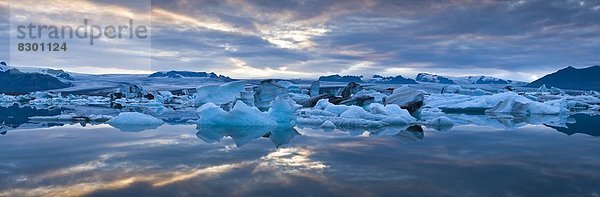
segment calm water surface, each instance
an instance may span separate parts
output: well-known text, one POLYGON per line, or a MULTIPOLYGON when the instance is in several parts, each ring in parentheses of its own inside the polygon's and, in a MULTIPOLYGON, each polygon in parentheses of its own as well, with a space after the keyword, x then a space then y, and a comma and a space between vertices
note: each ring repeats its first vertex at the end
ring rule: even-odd
POLYGON ((444 131, 418 126, 377 130, 326 131, 299 127, 257 128, 198 128, 194 125, 164 125, 156 129, 139 132, 123 132, 107 125, 69 125, 42 129, 11 130, 0 137, 0 196, 67 196, 71 195, 102 196, 220 196, 224 195, 233 196, 410 196, 600 196, 600 138, 593 136, 594 128, 583 134, 572 131, 565 132, 543 125, 528 125, 509 130, 480 126, 460 126, 444 131))

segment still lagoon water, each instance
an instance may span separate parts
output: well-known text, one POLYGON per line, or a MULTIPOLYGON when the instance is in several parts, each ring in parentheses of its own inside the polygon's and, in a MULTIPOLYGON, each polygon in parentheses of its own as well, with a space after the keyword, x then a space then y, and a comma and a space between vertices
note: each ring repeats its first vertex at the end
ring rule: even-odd
POLYGON ((389 128, 371 131, 357 130, 325 130, 299 127, 257 128, 199 128, 195 125, 164 125, 158 128, 137 132, 124 132, 105 124, 93 125, 70 125, 9 131, 0 136, 0 196, 273 196, 600 196, 600 139, 596 120, 591 121, 592 126, 575 127, 576 130, 539 125, 526 125, 509 129, 470 125, 457 126, 442 131, 417 125, 406 128, 389 128))

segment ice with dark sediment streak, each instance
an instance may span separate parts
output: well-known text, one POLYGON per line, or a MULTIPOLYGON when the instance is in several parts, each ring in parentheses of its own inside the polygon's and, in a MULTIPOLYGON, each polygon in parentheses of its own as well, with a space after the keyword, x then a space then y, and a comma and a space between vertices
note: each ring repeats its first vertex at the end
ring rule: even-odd
POLYGON ((426 92, 413 88, 407 86, 403 86, 398 88, 393 91, 393 94, 385 98, 383 102, 387 105, 390 104, 395 104, 399 106, 403 109, 408 110, 412 115, 423 106, 424 98, 426 92))

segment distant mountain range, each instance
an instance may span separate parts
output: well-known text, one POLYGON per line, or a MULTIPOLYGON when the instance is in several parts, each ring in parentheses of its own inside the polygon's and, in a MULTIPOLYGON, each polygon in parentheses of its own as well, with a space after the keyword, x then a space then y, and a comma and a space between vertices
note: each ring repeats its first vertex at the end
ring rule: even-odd
POLYGON ((42 91, 56 89, 65 88, 70 86, 70 84, 61 81, 55 77, 47 74, 37 73, 30 73, 22 72, 15 68, 9 66, 4 62, 0 62, 0 93, 12 93, 16 94, 27 93, 37 91, 42 91))
POLYGON ((366 79, 362 76, 345 76, 335 75, 323 76, 319 77, 319 81, 342 82, 368 83, 385 84, 418 84, 418 82, 430 83, 453 84, 501 84, 526 85, 525 82, 501 79, 487 76, 477 76, 455 77, 451 77, 431 74, 425 73, 419 73, 415 79, 405 78, 400 75, 393 77, 384 77, 380 75, 374 75, 371 79, 366 79))
POLYGON ((204 78, 219 79, 225 81, 232 81, 234 80, 226 76, 220 75, 218 75, 213 72, 209 73, 205 72, 201 72, 183 71, 163 71, 161 72, 156 72, 148 76, 149 77, 154 77, 175 78, 204 78))
POLYGON ((600 91, 600 66, 596 65, 591 67, 579 69, 570 66, 560 70, 554 73, 549 74, 539 79, 528 84, 527 87, 539 87, 543 85, 550 87, 555 87, 564 89, 581 90, 591 90, 600 91))
POLYGON ((362 76, 341 76, 336 74, 336 75, 323 76, 319 77, 319 81, 339 82, 343 82, 350 83, 348 82, 363 83, 367 83, 390 84, 418 84, 415 80, 407 78, 405 78, 400 75, 393 77, 384 77, 380 75, 375 75, 371 78, 370 79, 366 79, 362 76))
POLYGON ((416 78, 416 81, 421 82, 435 83, 450 84, 505 84, 524 85, 527 83, 518 81, 508 80, 487 76, 474 76, 456 77, 452 77, 436 75, 427 73, 419 73, 416 78))
POLYGON ((24 67, 19 67, 18 70, 24 73, 34 73, 45 74, 56 77, 57 78, 68 80, 74 80, 74 78, 68 73, 63 70, 57 69, 42 68, 24 67))
POLYGON ((319 77, 318 81, 322 81, 337 82, 348 82, 362 83, 362 76, 349 76, 351 75, 345 76, 341 76, 337 74, 335 75, 323 76, 319 77))

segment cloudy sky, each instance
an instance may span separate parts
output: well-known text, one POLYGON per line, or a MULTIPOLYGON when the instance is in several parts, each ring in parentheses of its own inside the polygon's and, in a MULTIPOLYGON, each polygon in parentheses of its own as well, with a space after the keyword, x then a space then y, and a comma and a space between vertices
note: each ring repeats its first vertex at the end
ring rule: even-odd
MULTIPOLYGON (((60 68, 71 71, 94 73, 147 73, 159 70, 182 70, 209 71, 240 78, 273 77, 284 78, 311 78, 326 74, 363 75, 381 74, 388 76, 400 74, 407 77, 413 77, 420 72, 457 76, 466 75, 486 75, 526 81, 531 81, 565 66, 584 67, 600 64, 600 0, 497 0, 404 0, 307 0, 285 1, 255 0, 244 1, 230 0, 151 0, 139 0, 143 3, 122 2, 117 0, 65 1, 57 0, 53 3, 43 4, 17 0, 0 0, 1 14, 0 30, 15 32, 10 24, 18 15, 28 22, 47 23, 76 18, 79 23, 86 10, 96 17, 99 11, 104 15, 131 18, 143 24, 151 24, 151 42, 141 41, 99 41, 99 47, 71 51, 68 58, 54 55, 36 58, 26 55, 7 53, 8 32, 2 35, 3 59, 8 59, 11 64, 60 68)), ((105 17, 94 20, 106 22, 105 17)))

